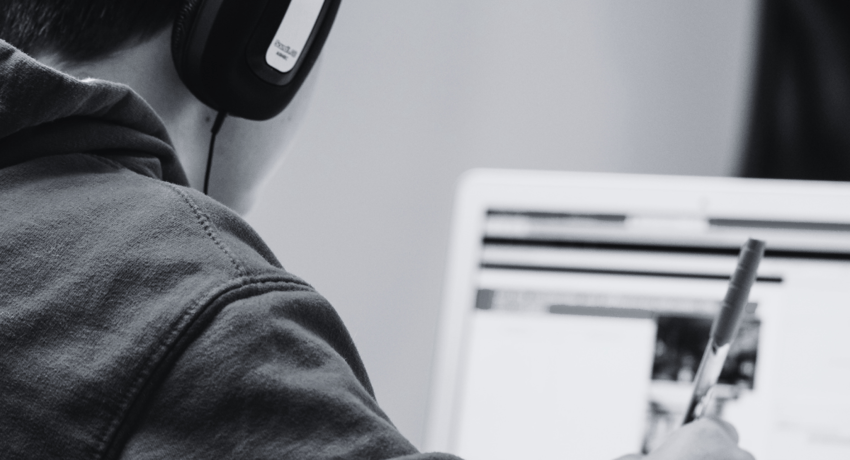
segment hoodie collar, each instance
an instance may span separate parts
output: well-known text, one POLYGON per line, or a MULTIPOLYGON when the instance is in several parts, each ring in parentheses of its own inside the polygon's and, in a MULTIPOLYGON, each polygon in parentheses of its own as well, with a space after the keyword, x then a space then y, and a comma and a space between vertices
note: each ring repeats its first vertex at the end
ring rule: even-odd
POLYGON ((147 103, 127 86, 111 82, 93 79, 79 80, 42 64, 0 39, 0 168, 45 156, 73 153, 92 153, 107 156, 120 161, 138 172, 181 185, 187 185, 188 181, 176 155, 164 125, 147 103), (158 161, 150 162, 151 155, 158 161))

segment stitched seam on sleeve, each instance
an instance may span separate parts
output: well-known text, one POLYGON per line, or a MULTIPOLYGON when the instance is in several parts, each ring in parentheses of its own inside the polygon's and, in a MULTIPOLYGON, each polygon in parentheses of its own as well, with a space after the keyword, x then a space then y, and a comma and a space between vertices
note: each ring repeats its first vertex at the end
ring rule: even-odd
POLYGON ((209 218, 186 192, 171 184, 166 185, 181 196, 191 209, 198 222, 202 227, 206 234, 225 255, 230 261, 238 276, 247 276, 247 273, 227 246, 218 236, 212 223, 209 218))
MULTIPOLYGON (((143 388, 162 361, 167 358, 169 352, 203 312, 222 297, 238 290, 272 284, 282 284, 277 289, 281 291, 305 291, 314 292, 309 286, 276 276, 270 277, 257 277, 236 279, 217 286, 209 291, 210 294, 192 302, 175 321, 172 327, 166 331, 163 338, 147 356, 141 369, 120 402, 116 414, 100 439, 98 448, 92 457, 96 460, 103 459, 119 431, 121 424, 127 421, 127 415, 143 388)), ((242 299, 242 296, 230 300, 228 304, 242 299)))

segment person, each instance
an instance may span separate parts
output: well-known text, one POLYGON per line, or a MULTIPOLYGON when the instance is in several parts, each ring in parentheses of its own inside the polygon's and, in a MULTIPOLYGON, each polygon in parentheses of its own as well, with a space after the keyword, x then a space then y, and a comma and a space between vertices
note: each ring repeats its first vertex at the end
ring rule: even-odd
MULTIPOLYGON (((210 131, 218 112, 198 100, 178 75, 171 54, 172 24, 184 2, 177 0, 3 0, 0 13, 0 325, 0 458, 35 458, 146 458, 451 459, 451 454, 418 453, 380 409, 356 348, 335 310, 305 282, 284 270, 273 254, 237 213, 245 210, 294 135, 316 77, 307 77, 301 90, 281 114, 263 123, 230 117, 221 129, 208 196, 199 191, 205 183, 210 131)), ((707 418, 678 430, 648 459, 751 459, 739 448, 733 427, 707 418)))

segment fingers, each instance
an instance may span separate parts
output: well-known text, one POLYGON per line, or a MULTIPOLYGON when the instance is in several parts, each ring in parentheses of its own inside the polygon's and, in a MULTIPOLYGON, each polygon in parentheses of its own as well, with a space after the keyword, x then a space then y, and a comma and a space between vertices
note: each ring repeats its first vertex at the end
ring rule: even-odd
MULTIPOLYGON (((735 444, 739 444, 739 435, 737 430, 733 425, 726 421, 715 417, 704 417, 698 421, 704 421, 709 423, 713 423, 723 431, 735 444)), ((749 452, 739 448, 734 450, 734 458, 731 460, 755 460, 755 457, 749 452)))
POLYGON ((749 452, 744 450, 740 450, 739 453, 739 458, 736 460, 755 460, 755 457, 749 452))
POLYGON ((645 460, 754 460, 752 455, 738 447, 738 432, 730 423, 714 418, 703 418, 686 425, 670 434, 663 444, 649 454, 645 460))
POLYGON ((731 424, 725 421, 718 418, 712 417, 704 417, 692 423, 701 423, 699 422, 714 423, 729 436, 734 442, 736 445, 739 441, 739 435, 735 427, 731 424))
POLYGON ((615 460, 755 460, 754 456, 738 447, 739 436, 737 430, 728 422, 712 417, 706 417, 693 422, 683 427, 672 434, 664 444, 647 456, 633 454, 620 457, 615 460))

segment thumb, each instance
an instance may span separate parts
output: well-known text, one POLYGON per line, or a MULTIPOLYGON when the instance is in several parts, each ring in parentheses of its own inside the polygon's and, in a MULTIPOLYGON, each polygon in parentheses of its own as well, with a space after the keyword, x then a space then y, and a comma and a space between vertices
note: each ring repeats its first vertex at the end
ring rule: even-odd
POLYGON ((640 460, 644 458, 644 456, 640 454, 630 454, 618 458, 614 460, 640 460))

